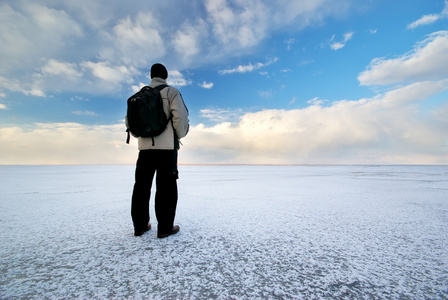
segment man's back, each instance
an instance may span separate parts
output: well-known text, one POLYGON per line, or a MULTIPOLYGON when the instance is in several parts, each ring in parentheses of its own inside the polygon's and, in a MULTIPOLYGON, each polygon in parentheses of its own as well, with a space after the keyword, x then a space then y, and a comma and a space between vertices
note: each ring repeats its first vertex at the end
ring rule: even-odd
MULTIPOLYGON (((168 86, 160 91, 163 101, 163 108, 168 118, 172 118, 165 131, 157 137, 154 137, 154 146, 151 138, 138 138, 138 146, 139 150, 147 150, 151 149, 168 150, 179 149, 179 144, 178 140, 186 136, 189 128, 188 110, 179 91, 175 87, 168 86)), ((165 80, 155 76, 149 86, 154 87, 167 84, 165 80)))

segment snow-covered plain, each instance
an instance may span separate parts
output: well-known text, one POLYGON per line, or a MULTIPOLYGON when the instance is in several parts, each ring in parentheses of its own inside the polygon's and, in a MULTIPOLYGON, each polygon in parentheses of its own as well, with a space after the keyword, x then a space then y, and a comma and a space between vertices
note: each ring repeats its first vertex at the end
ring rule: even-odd
POLYGON ((134 237, 130 213, 130 199, 133 183, 134 166, 0 166, 0 185, 1 263, 0 298, 46 298, 69 299, 75 298, 224 299, 280 299, 358 298, 370 299, 385 298, 399 299, 448 298, 448 166, 180 166, 179 199, 176 222, 182 228, 178 234, 164 239, 156 239, 156 222, 151 201, 151 216, 154 229, 139 237, 134 237))

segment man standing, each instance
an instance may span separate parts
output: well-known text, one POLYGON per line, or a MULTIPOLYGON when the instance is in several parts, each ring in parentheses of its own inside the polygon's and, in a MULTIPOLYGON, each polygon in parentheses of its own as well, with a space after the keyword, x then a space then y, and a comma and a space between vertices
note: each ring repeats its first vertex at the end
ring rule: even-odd
MULTIPOLYGON (((138 144, 139 154, 136 166, 135 177, 135 181, 132 198, 131 210, 131 214, 134 226, 134 235, 139 236, 152 228, 149 222, 149 203, 152 183, 155 173, 156 175, 155 214, 158 222, 158 238, 164 238, 177 233, 180 229, 178 225, 174 225, 175 216, 178 197, 177 185, 178 173, 177 163, 179 146, 179 139, 185 137, 188 132, 189 127, 188 112, 180 93, 176 88, 169 86, 163 88, 160 92, 163 102, 163 108, 165 113, 170 120, 164 132, 153 138, 138 138, 138 144)), ((162 64, 154 64, 151 68, 151 83, 149 86, 154 88, 160 85, 167 85, 168 71, 162 64)))

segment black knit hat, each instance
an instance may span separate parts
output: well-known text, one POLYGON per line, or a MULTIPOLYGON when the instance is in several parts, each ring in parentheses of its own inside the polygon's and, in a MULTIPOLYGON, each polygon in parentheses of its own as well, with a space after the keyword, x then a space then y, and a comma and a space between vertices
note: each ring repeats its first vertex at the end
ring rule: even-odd
POLYGON ((160 64, 161 63, 155 63, 151 68, 151 79, 155 78, 153 77, 158 77, 163 79, 167 79, 168 77, 168 72, 164 65, 160 64))

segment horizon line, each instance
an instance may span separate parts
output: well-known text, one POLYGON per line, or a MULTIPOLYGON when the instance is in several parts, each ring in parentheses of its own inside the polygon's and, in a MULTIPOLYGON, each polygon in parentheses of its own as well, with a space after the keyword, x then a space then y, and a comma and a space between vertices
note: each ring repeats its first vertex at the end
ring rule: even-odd
MULTIPOLYGON (((391 163, 387 164, 377 163, 352 163, 354 164, 346 163, 313 163, 291 164, 273 164, 263 163, 255 164, 246 163, 248 164, 240 163, 231 163, 227 164, 223 163, 208 163, 199 164, 179 163, 178 166, 448 166, 448 164, 395 164, 391 163)), ((135 166, 135 163, 131 164, 94 164, 82 163, 78 164, 70 163, 62 163, 58 164, 0 164, 0 166, 135 166)))

